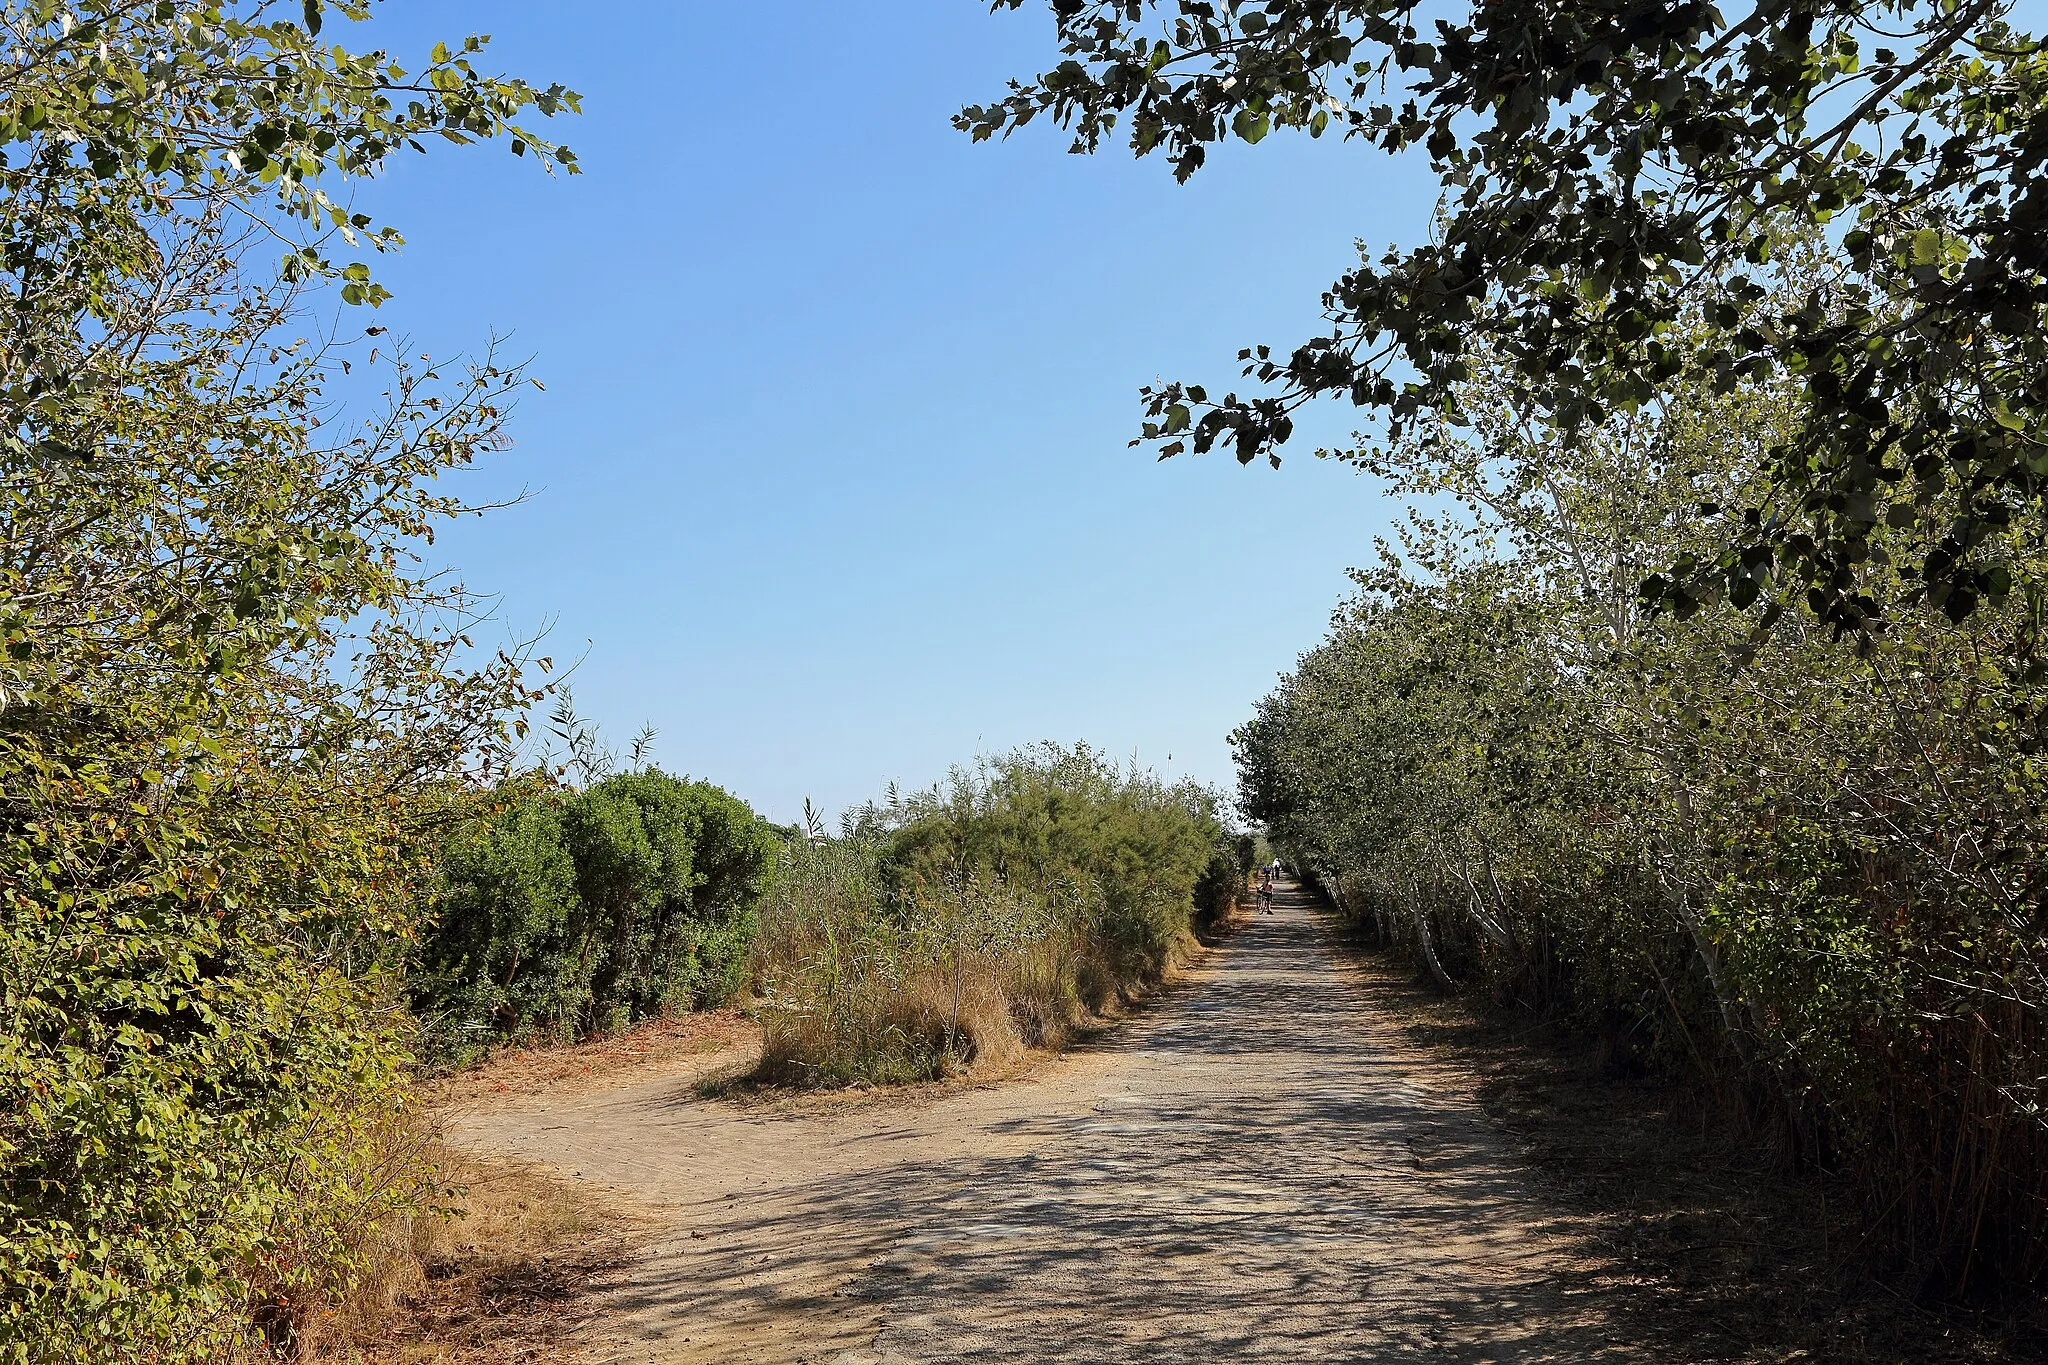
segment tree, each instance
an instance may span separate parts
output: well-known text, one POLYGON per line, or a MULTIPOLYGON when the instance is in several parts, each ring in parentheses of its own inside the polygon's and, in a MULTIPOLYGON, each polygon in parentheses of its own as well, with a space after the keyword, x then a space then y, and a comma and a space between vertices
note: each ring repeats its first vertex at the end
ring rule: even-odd
POLYGON ((405 71, 382 52, 349 53, 322 22, 368 18, 368 1, 212 4, 191 0, 0 0, 0 655, 0 1361, 216 1360, 254 1323, 278 1346, 349 1271, 367 1227, 418 1190, 385 1145, 402 1106, 408 1026, 389 979, 410 926, 422 799, 504 758, 529 691, 519 650, 474 654, 466 595, 417 571, 417 546, 461 506, 434 478, 504 444, 505 399, 524 379, 490 357, 453 375, 309 310, 337 295, 344 314, 385 297, 365 262, 339 253, 388 249, 398 236, 348 208, 341 187, 428 143, 502 139, 552 167, 573 169, 572 157, 516 120, 575 108, 576 96, 478 72, 479 38, 405 71), (329 400, 334 374, 368 366, 386 374, 382 404, 350 414, 329 400))
MULTIPOLYGON (((1869 1239, 1926 1273, 1930 1290, 1957 1291, 1985 1270, 2014 1284, 2039 1274, 2048 1207, 2048 1127, 2041 1124, 2041 1021, 2048 1002, 2040 791, 2045 765, 2027 720, 2048 704, 2048 690, 1995 665, 2033 625, 2020 603, 1984 604, 1963 623, 1919 612, 1851 653, 1813 619, 1791 612, 1767 632, 1728 603, 1684 617, 1636 612, 1631 583, 1711 534, 1691 513, 1702 499, 1728 501, 1760 478, 1777 428, 1797 420, 1796 391, 1688 392, 1660 409, 1570 431, 1518 418, 1511 374, 1480 350, 1459 406, 1477 432, 1422 422, 1377 465, 1399 493, 1428 501, 1332 631, 1235 736, 1244 808, 1353 911, 1442 982, 1473 983, 1547 1012, 1562 1009, 1724 1096, 1745 1122, 1777 1130, 1793 1151, 1835 1153, 1873 1222, 1869 1239)), ((2040 574, 2048 535, 2014 532, 2010 544, 2040 574)))
MULTIPOLYGON (((2048 121, 2048 59, 1998 0, 1919 5, 1903 0, 1764 0, 1726 12, 1707 3, 1510 1, 1427 10, 1409 0, 1052 0, 1064 61, 955 121, 977 139, 1013 132, 1043 114, 1074 132, 1073 150, 1092 153, 1123 119, 1135 154, 1163 150, 1184 180, 1224 138, 1258 142, 1276 128, 1339 133, 1390 154, 1422 149, 1446 193, 1431 242, 1360 263, 1324 295, 1331 330, 1288 351, 1258 345, 1239 354, 1264 391, 1244 396, 1173 381, 1147 390, 1144 434, 1166 456, 1227 445, 1243 461, 1277 456, 1302 402, 1332 394, 1387 414, 1390 440, 1437 414, 1461 421, 1460 390, 1481 344, 1508 366, 1514 405, 1567 432, 1668 402, 1675 393, 1791 378, 1801 387, 1801 417, 1773 448, 1752 502, 1715 509, 1715 543, 1643 583, 1650 599, 1681 611, 1742 592, 1759 578, 1793 585, 1837 632, 1864 633, 1923 600, 1957 620, 2015 593, 2038 607, 2043 589, 2003 532, 2040 514, 2048 483, 2048 121), (1825 234, 1825 264, 1799 299, 1775 299, 1760 275, 1786 231, 1825 234), (1888 591, 1872 549, 1877 529, 1912 569, 1888 591), (1688 319, 1705 321, 1710 345, 1675 344, 1688 319)), ((2012 667, 2033 668, 2031 634, 2012 667)))
POLYGON ((692 885, 693 842, 680 784, 665 774, 650 771, 620 774, 602 780, 576 796, 565 823, 580 894, 588 912, 578 955, 594 972, 589 1027, 602 1028, 615 1013, 621 1023, 645 1011, 669 976, 660 969, 671 926, 687 905, 692 885))
POLYGON ((424 999, 429 1017, 447 1016, 454 1047, 477 1042, 472 1030, 488 1037, 567 1032, 583 1017, 589 995, 591 964, 575 952, 583 910, 577 897, 576 870, 563 832, 563 794, 520 783, 494 795, 493 806, 456 829, 438 855, 440 883, 412 994, 424 999))

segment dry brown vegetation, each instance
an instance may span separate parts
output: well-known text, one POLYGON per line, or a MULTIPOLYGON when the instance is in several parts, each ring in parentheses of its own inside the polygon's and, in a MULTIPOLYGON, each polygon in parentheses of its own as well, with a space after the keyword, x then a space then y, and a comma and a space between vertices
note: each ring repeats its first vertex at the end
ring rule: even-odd
POLYGON ((589 1357, 569 1339, 590 1312, 591 1291, 601 1275, 630 1263, 641 1235, 651 1224, 645 1217, 530 1163, 469 1155, 438 1146, 433 1154, 449 1190, 445 1207, 389 1229, 374 1250, 369 1274, 357 1294, 327 1317, 311 1355, 336 1365, 478 1365, 484 1362, 575 1362, 589 1357))
POLYGON ((1135 971, 1069 925, 1050 924, 1035 937, 1004 935, 997 942, 920 941, 913 935, 862 926, 854 935, 844 934, 845 924, 821 917, 771 921, 759 947, 762 976, 785 987, 763 1007, 763 1044, 755 1078, 779 1083, 892 1085, 967 1073, 986 1074, 1015 1068, 1029 1053, 1060 1049, 1142 997, 1179 967, 1198 946, 1185 930, 1168 941, 1160 958, 1135 971), (835 936, 861 940, 851 953, 832 941, 835 936), (801 994, 787 987, 801 981, 801 994))
POLYGON ((999 972, 992 964, 978 962, 962 966, 951 980, 934 971, 915 971, 902 980, 861 980, 824 1009, 808 1001, 770 1014, 757 1075, 763 1079, 803 1084, 817 1081, 902 1082, 964 1069, 1004 1065, 1019 1056, 1026 1045, 999 972))
MULTIPOLYGON (((416 1167, 433 1170, 440 1193, 427 1211, 373 1230, 364 1252, 367 1264, 359 1287, 302 1332, 302 1355, 338 1365, 478 1365, 486 1362, 586 1360, 588 1351, 570 1341, 590 1312, 590 1293, 602 1275, 631 1262, 643 1234, 655 1224, 645 1215, 533 1163, 459 1152, 421 1130, 408 1136, 416 1167)), ((650 1077, 715 1067, 729 1058, 751 1058, 759 1049, 760 1027, 734 1009, 656 1018, 613 1034, 557 1046, 504 1048, 427 1084, 426 1098, 441 1108, 474 1106, 512 1097, 587 1092, 650 1077)))
POLYGON ((644 1072, 648 1077, 716 1065, 727 1056, 749 1055, 760 1046, 760 1026, 736 1007, 662 1016, 604 1036, 547 1047, 508 1047, 494 1052, 434 1082, 429 1095, 433 1103, 444 1106, 483 1103, 540 1090, 569 1093, 627 1083, 631 1072, 644 1072))
POLYGON ((1213 792, 1112 763, 1091 748, 1043 745, 983 760, 926 793, 851 812, 841 840, 812 839, 790 849, 759 909, 753 963, 765 1033, 759 1080, 810 1086, 895 1084, 1006 1064, 1026 1048, 1057 1048, 1088 1021, 1150 987, 1194 946, 1194 924, 1225 906, 1245 873, 1251 842, 1224 829, 1213 792))
POLYGON ((1480 996, 1447 997, 1420 984, 1411 963, 1391 952, 1363 949, 1371 989, 1404 1019, 1409 1036, 1480 1079, 1479 1095, 1496 1125, 1514 1134, 1551 1189, 1605 1226, 1606 1239, 1629 1270, 1631 1330, 1679 1359, 1840 1362, 1938 1361, 1998 1365, 2048 1358, 2048 1316, 1946 1303, 1919 1284, 1870 1274, 1866 1222, 1840 1179, 1791 1175, 1766 1136, 1740 1131, 1707 1095, 1649 1071, 1624 1040, 1597 1038, 1494 1008, 1480 996))

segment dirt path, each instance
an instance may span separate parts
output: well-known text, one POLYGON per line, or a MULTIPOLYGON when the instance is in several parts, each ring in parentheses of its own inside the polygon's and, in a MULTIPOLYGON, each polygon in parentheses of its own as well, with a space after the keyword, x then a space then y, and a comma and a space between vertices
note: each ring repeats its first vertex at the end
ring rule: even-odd
POLYGON ((686 1077, 451 1117, 452 1138, 473 1148, 534 1158, 661 1208, 674 1228, 613 1290, 596 1358, 623 1362, 1221 1361, 1226 1360, 1616 1361, 1645 1359, 1612 1314, 1611 1267, 1590 1243, 1590 1230, 1542 1198, 1504 1139, 1486 1125, 1464 1079, 1416 1048, 1373 1005, 1303 896, 1283 896, 1277 913, 1252 925, 1172 998, 1107 1039, 1004 1086, 880 1102, 751 1108, 697 1099, 686 1077))

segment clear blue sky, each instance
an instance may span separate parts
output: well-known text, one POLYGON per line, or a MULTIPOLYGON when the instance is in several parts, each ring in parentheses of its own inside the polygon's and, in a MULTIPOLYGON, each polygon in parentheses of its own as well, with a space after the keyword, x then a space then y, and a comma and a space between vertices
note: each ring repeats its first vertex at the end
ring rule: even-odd
POLYGON ((515 415, 516 446, 464 485, 480 499, 527 487, 525 504, 460 526, 436 547, 473 587, 495 594, 508 632, 550 624, 555 658, 585 657, 572 682, 580 706, 620 747, 651 721, 662 766, 721 783, 783 821, 810 795, 834 811, 896 781, 922 786, 973 755, 1045 738, 1087 740, 1171 774, 1231 785, 1227 733, 1315 641, 1394 511, 1364 478, 1309 457, 1316 437, 1341 442, 1358 415, 1340 406, 1313 414, 1297 454, 1278 472, 1212 456, 1159 463, 1125 445, 1140 418, 1136 389, 1158 375, 1231 384, 1238 345, 1297 341, 1318 327, 1318 295, 1355 253, 1424 234, 1436 191, 1425 170, 1334 142, 1280 139, 1226 153, 1184 187, 1160 160, 1071 156, 1053 127, 978 147, 949 127, 949 115, 1054 56, 1044 7, 992 18, 978 0, 759 0, 745 5, 472 3, 395 5, 376 31, 398 56, 488 30, 494 66, 582 91, 586 114, 558 122, 586 174, 552 181, 500 149, 436 149, 358 196, 409 238, 382 276, 397 294, 378 320, 439 358, 477 349, 497 331, 546 383, 515 415))

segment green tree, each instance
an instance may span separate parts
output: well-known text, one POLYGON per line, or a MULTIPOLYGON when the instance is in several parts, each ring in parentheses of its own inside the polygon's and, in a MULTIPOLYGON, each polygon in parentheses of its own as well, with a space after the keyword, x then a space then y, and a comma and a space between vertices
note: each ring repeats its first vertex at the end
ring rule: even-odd
POLYGON ((776 843, 772 831, 743 803, 711 784, 687 781, 651 768, 606 777, 571 799, 563 823, 585 913, 576 968, 592 972, 587 1027, 597 1028, 691 1004, 699 992, 727 994, 739 983, 731 976, 743 956, 749 915, 772 870, 776 843))
MULTIPOLYGON (((740 800, 719 788, 646 768, 608 775, 581 790, 554 787, 544 775, 523 777, 457 798, 470 815, 437 842, 431 857, 438 868, 411 989, 418 1011, 432 1025, 432 1045, 446 1060, 498 1039, 595 1032, 651 1015, 729 999, 744 987, 758 901, 773 876, 781 836, 740 800)), ((595 763, 600 753, 593 733, 582 752, 595 763)))
POLYGON ((0 1360, 220 1360, 253 1324, 278 1346, 349 1270, 366 1227, 418 1189, 385 1161, 389 1125, 403 1111, 407 1026, 391 977, 415 902, 417 813, 457 775, 502 761, 523 704, 519 654, 473 654, 464 594, 415 572, 417 546, 460 502, 434 490, 435 477, 503 444, 504 397, 522 377, 490 359, 454 375, 309 313, 326 281, 345 304, 376 304, 384 294, 354 251, 390 248, 396 234, 347 209, 342 186, 427 143, 501 139, 557 168, 572 158, 516 121, 575 107, 575 96, 476 71, 481 39, 435 53, 410 74, 381 52, 349 53, 322 20, 367 18, 369 4, 4 0, 0 8, 0 490, 0 1196, 0 1360), (383 369, 386 395, 372 411, 338 412, 327 393, 335 370, 383 369))
MULTIPOLYGON (((1684 618, 1640 613, 1632 588, 1648 564, 1693 552, 1714 531, 1691 513, 1763 479, 1777 428, 1798 420, 1797 395, 1753 386, 1728 395, 1692 392, 1659 409, 1573 430, 1517 417, 1512 374, 1478 352, 1461 407, 1483 431, 1423 422, 1376 466, 1407 496, 1434 495, 1331 634, 1236 735, 1245 809, 1356 914, 1435 977, 1576 1017, 1702 1084, 1795 1151, 1834 1153, 1866 1199, 1874 1237, 1948 1291, 1985 1269, 2014 1283, 2039 1273, 2048 1208, 2048 1130, 2040 1123, 2041 1019, 2048 1010, 2048 944, 2039 927, 2047 837, 2035 798, 2046 774, 2029 725, 2048 696, 2001 664, 2033 624, 2019 603, 1986 604, 1961 624, 1928 612, 1903 618, 1859 653, 1835 648, 1825 624, 1792 612, 1767 632, 1726 604, 1684 618)), ((2039 572, 2045 538, 2013 528, 2006 548, 2039 572)), ((1885 561, 1891 527, 1873 538, 1874 574, 1885 561)))
POLYGON ((679 785, 663 773, 639 772, 609 776, 575 797, 564 825, 582 902, 588 909, 577 950, 577 967, 593 974, 587 1027, 600 1029, 646 1011, 648 996, 667 976, 659 968, 668 931, 684 909, 691 889, 693 848, 679 785))
POLYGON ((1175 381, 1147 391, 1144 433, 1166 455, 1227 445, 1243 461, 1276 454, 1301 403, 1330 394, 1385 413, 1393 443, 1419 422, 1464 421, 1463 390, 1482 347, 1512 383, 1515 407, 1570 433, 1698 391, 1794 380, 1800 411, 1772 445, 1751 499, 1716 509, 1712 543, 1644 583, 1649 595, 1681 610, 1735 595, 1760 576, 1792 585, 1831 626, 1861 633, 1902 605, 1924 600, 1958 620, 2015 592, 2037 606, 2043 586, 2001 532, 2040 516, 2048 469, 2048 203, 2039 187, 2048 171, 2048 58, 2000 0, 1923 5, 1901 0, 1766 0, 1727 11, 1702 2, 1415 4, 1410 0, 1051 0, 1063 61, 956 121, 980 140, 1046 117, 1073 131, 1075 151, 1092 152, 1122 123, 1135 154, 1163 151, 1184 180, 1223 139, 1257 142, 1279 127, 1426 154, 1445 187, 1438 226, 1429 243, 1361 262, 1324 295, 1330 330, 1291 349, 1246 348, 1244 373, 1263 387, 1245 397, 1175 381), (1826 244, 1803 295, 1776 298, 1763 274, 1788 229, 1826 244), (1877 539, 1911 572, 1894 576, 1871 553, 1877 539), (1681 344, 1674 332, 1705 327, 1706 345, 1681 344))

